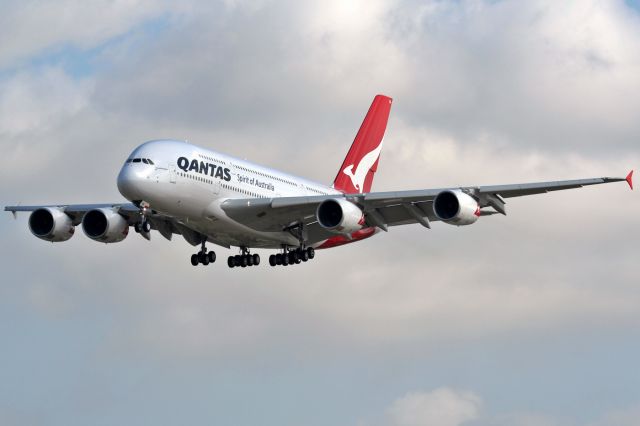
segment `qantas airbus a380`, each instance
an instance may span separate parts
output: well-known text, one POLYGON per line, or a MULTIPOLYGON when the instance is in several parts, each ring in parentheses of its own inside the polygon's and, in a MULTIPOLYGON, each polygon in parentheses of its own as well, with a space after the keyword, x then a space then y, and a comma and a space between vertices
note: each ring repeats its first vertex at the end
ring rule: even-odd
POLYGON ((429 229, 433 220, 459 226, 474 224, 482 215, 505 214, 505 198, 509 198, 626 180, 632 189, 632 171, 624 178, 607 177, 553 182, 380 192, 371 192, 372 181, 377 168, 392 99, 379 94, 374 100, 332 185, 327 186, 180 141, 160 140, 147 142, 137 147, 126 160, 117 178, 118 189, 131 203, 83 205, 9 206, 4 209, 14 213, 25 211, 31 212, 28 222, 32 235, 50 242, 65 241, 72 237, 76 226, 81 224, 85 235, 98 242, 113 243, 124 240, 131 226, 148 240, 153 229, 168 239, 179 233, 193 246, 200 246, 199 252, 191 255, 191 264, 207 265, 216 261, 215 252, 206 250, 207 241, 227 248, 238 247, 241 254, 228 256, 228 267, 246 267, 260 264, 259 254, 250 254, 250 248, 273 249, 279 252, 269 256, 271 266, 297 264, 314 258, 316 249, 325 249, 365 239, 392 226, 417 223, 429 229))

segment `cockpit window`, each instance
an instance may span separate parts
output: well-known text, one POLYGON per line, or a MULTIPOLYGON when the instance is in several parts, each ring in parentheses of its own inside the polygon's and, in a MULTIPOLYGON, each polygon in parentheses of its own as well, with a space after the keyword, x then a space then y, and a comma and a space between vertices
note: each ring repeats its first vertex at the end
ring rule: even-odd
POLYGON ((153 161, 150 159, 147 160, 150 165, 154 165, 153 161))
POLYGON ((135 163, 140 163, 141 161, 141 159, 140 158, 136 158, 132 160, 134 164, 135 163))
POLYGON ((132 159, 127 159, 126 162, 127 164, 132 162, 132 159))
POLYGON ((148 164, 149 164, 148 160, 143 158, 142 161, 143 163, 148 164))

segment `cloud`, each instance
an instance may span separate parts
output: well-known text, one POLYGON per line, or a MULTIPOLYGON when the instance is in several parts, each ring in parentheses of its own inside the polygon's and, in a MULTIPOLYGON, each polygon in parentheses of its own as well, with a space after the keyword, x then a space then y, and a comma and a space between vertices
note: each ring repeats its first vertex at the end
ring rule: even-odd
POLYGON ((29 0, 25 1, 3 3, 3 13, 0 19, 4 34, 8 35, 0 46, 0 68, 11 67, 45 52, 71 45, 83 49, 90 49, 127 32, 141 23, 160 15, 166 10, 162 1, 150 0, 119 0, 113 1, 103 0, 89 4, 78 0, 66 0, 54 3, 43 1, 29 0))
MULTIPOLYGON (((383 190, 534 181, 623 174, 640 163, 636 144, 640 134, 637 93, 640 86, 638 15, 625 13, 624 2, 501 2, 377 1, 369 2, 185 2, 178 6, 148 1, 136 3, 108 2, 95 10, 69 1, 55 9, 20 2, 2 10, 10 40, 0 48, 0 143, 4 152, 0 164, 5 204, 121 201, 114 180, 121 163, 138 142, 158 137, 178 138, 329 183, 341 162, 374 94, 381 91, 396 98, 374 189, 383 190), (87 50, 99 46, 100 69, 80 78, 62 65, 31 65, 64 44, 87 50), (162 15, 164 28, 152 34, 136 33, 135 28, 162 15)), ((411 357, 448 358, 451 346, 467 354, 492 345, 497 353, 512 342, 535 342, 554 355, 548 339, 565 341, 602 333, 589 341, 594 348, 603 346, 603 335, 634 333, 638 326, 637 199, 623 183, 509 200, 507 217, 482 218, 475 226, 459 228, 437 223, 430 232, 418 226, 398 227, 361 243, 318 253, 315 261, 295 268, 228 270, 223 263, 228 251, 217 247, 219 264, 192 269, 187 259, 194 250, 178 236, 170 243, 154 233, 151 243, 134 234, 118 245, 95 244, 81 234, 60 245, 45 244, 29 235, 25 218, 4 222, 2 302, 28 316, 86 325, 93 355, 105 357, 104 370, 113 371, 112 359, 172 364, 179 375, 186 364, 205 369, 237 363, 262 371, 274 365, 303 365, 308 374, 324 375, 332 362, 349 371, 378 357, 389 361, 372 368, 385 388, 403 380, 386 374, 390 365, 405 366, 411 357)), ((402 424, 443 409, 449 425, 481 420, 483 400, 474 394, 445 388, 408 394, 391 404, 385 420, 402 424)), ((462 361, 451 359, 440 374, 460 374, 505 396, 495 377, 482 376, 462 361)), ((522 424, 553 424, 555 417, 542 414, 517 414, 522 424)), ((345 412, 377 391, 354 385, 360 395, 345 412)), ((602 362, 585 366, 585 373, 619 368, 602 362)), ((541 386, 523 387, 523 397, 545 393, 541 386)), ((329 410, 324 410, 323 424, 341 423, 329 410)), ((35 339, 29 353, 48 353, 35 339)), ((310 388, 311 399, 325 400, 328 396, 310 388)), ((331 370, 328 381, 347 380, 331 370)), ((88 340, 80 333, 71 335, 74 341, 88 340)), ((507 401, 496 412, 512 411, 507 401)), ((550 386, 565 379, 549 377, 550 386)))
POLYGON ((415 392, 409 393, 394 401, 386 411, 386 426, 423 426, 427 425, 440 426, 458 426, 475 419, 480 415, 482 401, 475 393, 454 390, 447 388, 440 388, 430 392, 415 392))

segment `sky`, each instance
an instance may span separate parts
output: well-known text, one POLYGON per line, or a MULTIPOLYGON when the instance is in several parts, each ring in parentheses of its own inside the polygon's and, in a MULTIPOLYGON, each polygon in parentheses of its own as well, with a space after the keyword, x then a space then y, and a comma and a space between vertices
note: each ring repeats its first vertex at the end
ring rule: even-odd
MULTIPOLYGON (((509 200, 507 216, 484 217, 472 226, 398 227, 368 240, 319 253, 314 261, 297 267, 229 269, 222 263, 194 269, 188 260, 194 249, 178 236, 170 243, 154 232, 150 242, 133 233, 121 244, 97 244, 79 232, 69 241, 51 245, 30 235, 26 215, 2 217, 0 255, 0 425, 175 424, 402 426, 632 426, 640 416, 640 198, 621 183, 509 200)), ((640 5, 636 0, 500 1, 371 0, 271 1, 62 0, 51 2, 0 0, 0 204, 124 202, 115 185, 119 167, 137 145, 148 139, 176 138, 330 184, 375 93, 395 98, 373 190, 418 189, 624 175, 640 165, 640 5)), ((219 259, 235 253, 219 247, 219 259)))

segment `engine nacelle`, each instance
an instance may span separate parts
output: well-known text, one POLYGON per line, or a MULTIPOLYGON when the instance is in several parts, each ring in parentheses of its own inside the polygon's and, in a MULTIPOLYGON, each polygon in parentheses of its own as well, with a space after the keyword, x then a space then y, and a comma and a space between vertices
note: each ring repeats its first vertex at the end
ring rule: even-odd
POLYGON ((436 216, 442 221, 446 223, 460 226, 473 224, 477 221, 480 215, 480 208, 478 202, 473 198, 467 194, 459 190, 446 190, 439 193, 435 198, 433 202, 433 209, 436 216))
POLYGON ((128 222, 124 217, 110 209, 106 208, 101 208, 88 211, 85 215, 82 222, 82 227, 85 234, 90 238, 96 241, 107 243, 113 243, 122 241, 127 237, 129 229, 128 222))
POLYGON ((361 209, 353 203, 343 199, 329 199, 322 202, 318 207, 316 211, 316 217, 320 225, 329 231, 341 234, 349 234, 363 228, 364 224, 364 215, 361 209))
POLYGON ((31 213, 28 222, 31 233, 35 236, 43 240, 51 242, 58 242, 65 241, 71 238, 75 231, 71 218, 64 213, 61 209, 53 207, 44 207, 36 210, 31 213))

